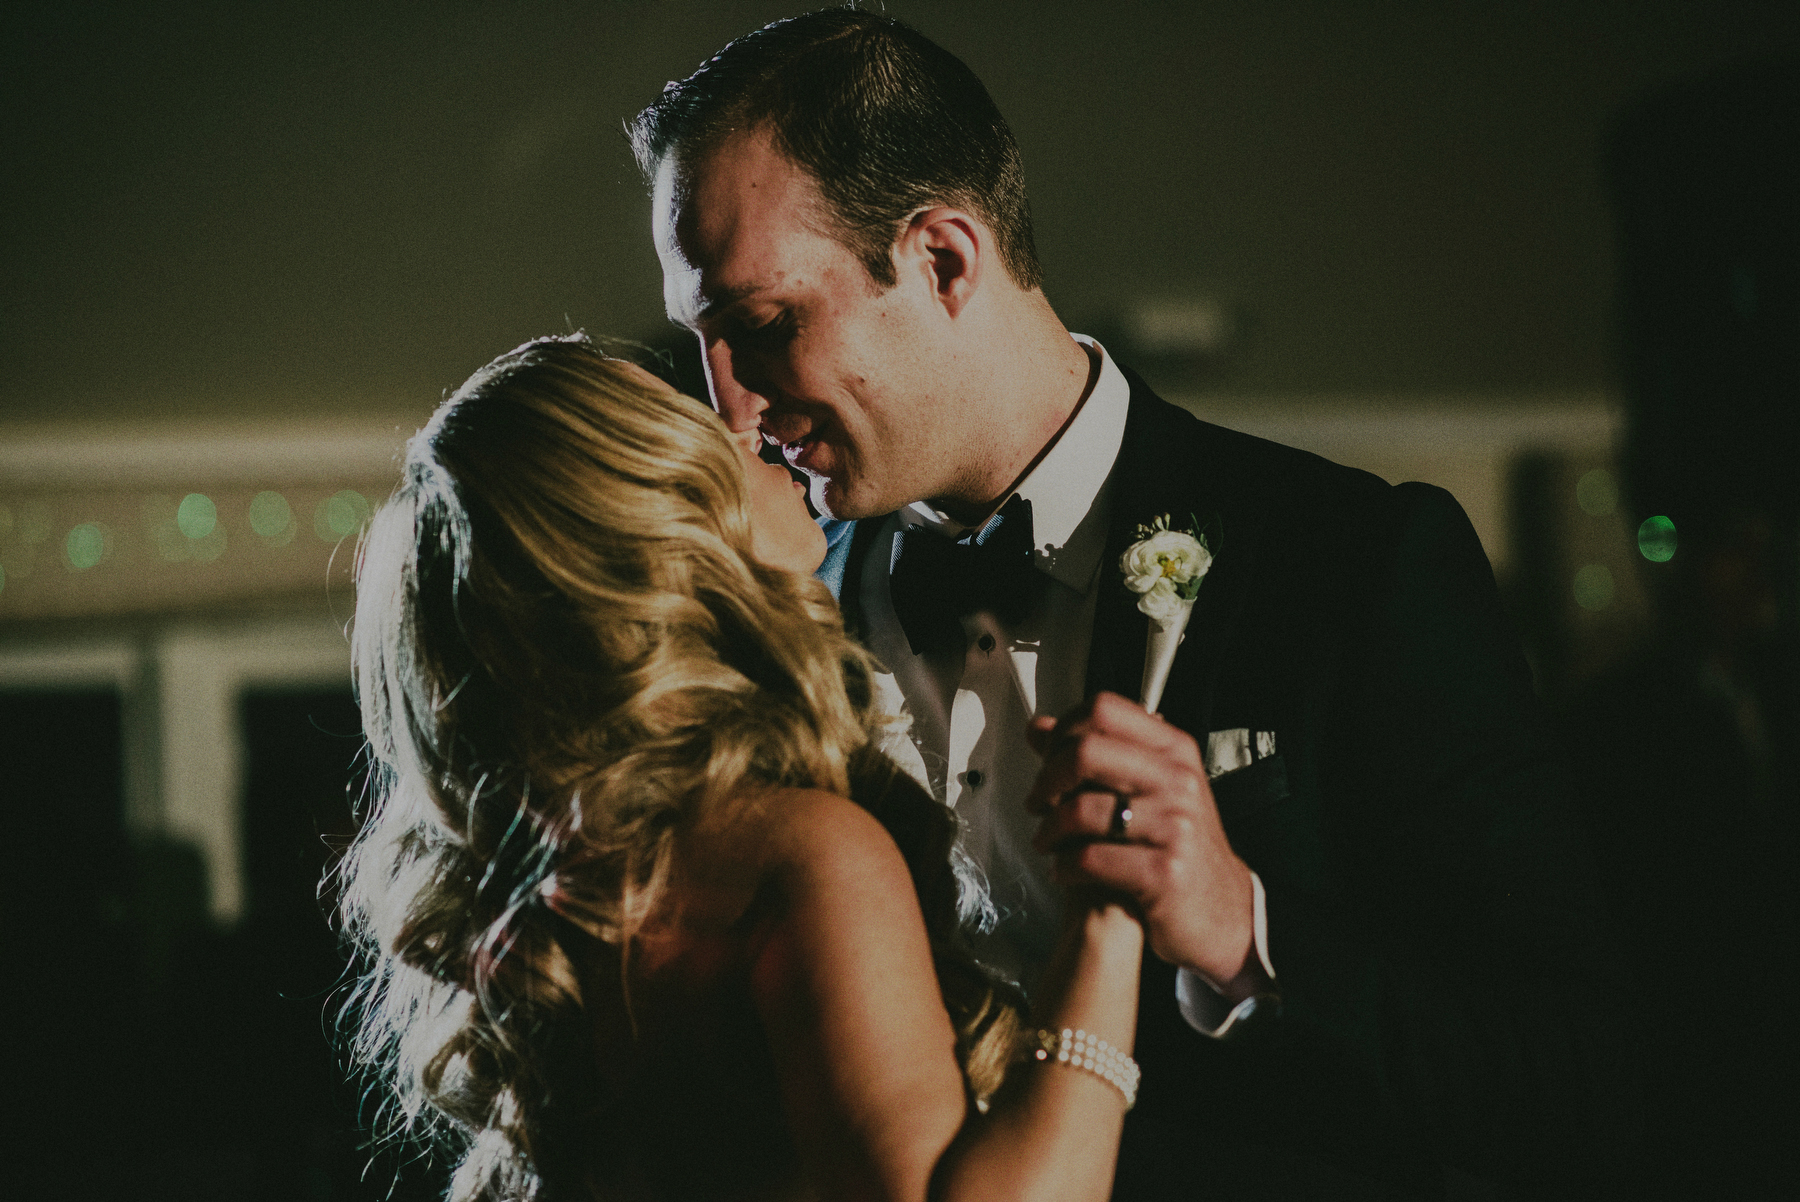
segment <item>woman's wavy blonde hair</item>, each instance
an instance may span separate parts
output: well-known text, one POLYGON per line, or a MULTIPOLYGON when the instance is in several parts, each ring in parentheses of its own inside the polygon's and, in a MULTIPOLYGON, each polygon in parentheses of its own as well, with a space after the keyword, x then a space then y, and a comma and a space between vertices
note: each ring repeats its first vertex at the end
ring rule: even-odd
POLYGON ((867 655, 845 635, 834 600, 819 582, 755 560, 740 452, 719 417, 696 400, 656 389, 580 335, 536 340, 494 360, 452 395, 407 446, 401 485, 372 520, 359 555, 353 663, 373 769, 364 825, 340 866, 342 924, 364 962, 349 1008, 354 1058, 379 1081, 393 1129, 445 1145, 457 1159, 452 1199, 586 1196, 582 1122, 594 1113, 600 1082, 583 998, 584 964, 607 955, 623 983, 633 936, 667 890, 674 837, 684 824, 724 814, 772 786, 816 787, 858 799, 890 828, 912 867, 973 1098, 998 1086, 1017 1021, 1017 1003, 963 952, 956 938, 960 893, 949 863, 955 821, 876 750, 882 721, 871 706, 867 655))

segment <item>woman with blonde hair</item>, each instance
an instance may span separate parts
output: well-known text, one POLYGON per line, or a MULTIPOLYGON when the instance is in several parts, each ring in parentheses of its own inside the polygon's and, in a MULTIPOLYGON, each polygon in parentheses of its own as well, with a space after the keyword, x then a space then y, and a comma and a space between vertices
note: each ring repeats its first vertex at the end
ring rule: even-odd
POLYGON ((374 772, 365 824, 341 867, 343 922, 366 964, 353 1005, 356 1059, 376 1074, 400 1129, 437 1139, 457 1158, 453 1198, 1104 1198, 1137 1072, 1130 1059, 1142 934, 1136 920, 1106 899, 1070 895, 1058 954, 1035 998, 1028 1031, 1013 992, 978 967, 958 937, 960 889, 951 862, 955 820, 880 753, 885 721, 871 705, 869 657, 846 636, 830 594, 810 576, 825 548, 794 484, 706 407, 577 336, 532 341, 478 371, 407 445, 402 484, 371 523, 360 557, 353 660, 374 772))

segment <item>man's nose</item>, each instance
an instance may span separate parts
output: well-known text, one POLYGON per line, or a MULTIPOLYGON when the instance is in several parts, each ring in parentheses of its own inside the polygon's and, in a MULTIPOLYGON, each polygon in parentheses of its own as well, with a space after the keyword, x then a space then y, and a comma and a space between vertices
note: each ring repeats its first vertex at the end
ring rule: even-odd
POLYGON ((761 415, 769 408, 768 400, 740 379, 730 347, 723 339, 703 340, 702 348, 710 394, 716 410, 735 433, 755 430, 760 424, 761 415))

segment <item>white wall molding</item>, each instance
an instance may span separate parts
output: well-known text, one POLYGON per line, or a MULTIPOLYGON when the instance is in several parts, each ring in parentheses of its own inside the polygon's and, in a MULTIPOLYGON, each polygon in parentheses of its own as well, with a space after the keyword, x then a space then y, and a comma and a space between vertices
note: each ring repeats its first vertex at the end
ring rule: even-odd
POLYGON ((0 646, 0 689, 63 691, 112 688, 124 691, 135 682, 140 671, 142 653, 138 645, 125 640, 85 640, 63 643, 24 643, 0 646))
POLYGON ((1339 463, 1369 471, 1392 483, 1419 480, 1448 489, 1462 504, 1497 572, 1506 569, 1512 542, 1508 525, 1508 474, 1521 452, 1539 450, 1596 459, 1610 458, 1623 428, 1622 404, 1604 392, 1524 394, 1515 396, 1333 395, 1246 397, 1175 394, 1168 398, 1214 424, 1313 452, 1339 463))
POLYGON ((189 423, 47 423, 0 425, 0 489, 114 489, 218 486, 224 484, 381 479, 398 475, 398 454, 423 419, 391 415, 376 417, 189 423))
POLYGON ((154 641, 161 725, 161 795, 164 832, 199 847, 207 864, 213 917, 226 925, 243 917, 246 900, 243 873, 242 808, 257 802, 245 794, 245 743, 238 700, 246 687, 330 687, 350 683, 349 649, 342 632, 324 620, 288 619, 219 627, 195 625, 173 628, 154 641))
POLYGON ((1616 396, 1598 391, 1520 393, 1515 395, 1461 394, 1277 394, 1266 396, 1171 394, 1167 398, 1210 422, 1333 457, 1332 451, 1353 453, 1379 447, 1403 446, 1416 453, 1498 450, 1540 444, 1595 451, 1610 448, 1623 424, 1623 404, 1616 396))

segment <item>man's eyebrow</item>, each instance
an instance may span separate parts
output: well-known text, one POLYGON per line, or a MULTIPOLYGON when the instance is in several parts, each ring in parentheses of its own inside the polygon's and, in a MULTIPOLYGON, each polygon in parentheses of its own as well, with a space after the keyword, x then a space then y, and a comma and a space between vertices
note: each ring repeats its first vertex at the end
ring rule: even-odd
POLYGON ((741 285, 723 289, 705 299, 705 302, 694 315, 694 320, 703 320, 714 316, 765 289, 766 285, 758 283, 741 285))

